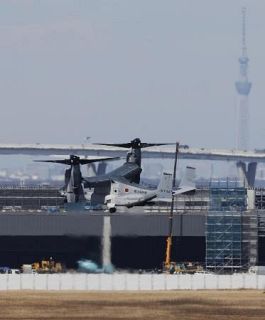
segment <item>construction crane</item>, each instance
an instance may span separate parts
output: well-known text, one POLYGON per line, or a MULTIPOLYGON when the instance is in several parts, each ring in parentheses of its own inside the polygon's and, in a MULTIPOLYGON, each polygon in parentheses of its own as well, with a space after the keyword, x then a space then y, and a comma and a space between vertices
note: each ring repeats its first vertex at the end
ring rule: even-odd
POLYGON ((173 233, 173 221, 174 201, 174 195, 173 190, 175 187, 177 162, 179 147, 179 142, 176 142, 175 156, 174 165, 173 177, 172 184, 172 193, 171 206, 169 218, 169 231, 168 236, 166 242, 166 247, 165 260, 163 264, 163 268, 165 272, 170 272, 171 268, 175 268, 175 263, 171 262, 172 241, 173 233))

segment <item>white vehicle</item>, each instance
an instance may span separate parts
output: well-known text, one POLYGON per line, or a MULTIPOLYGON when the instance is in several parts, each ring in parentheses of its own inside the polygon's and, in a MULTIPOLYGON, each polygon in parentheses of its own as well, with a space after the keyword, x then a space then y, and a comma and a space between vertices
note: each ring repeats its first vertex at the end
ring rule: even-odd
POLYGON ((10 269, 9 272, 9 274, 20 274, 21 273, 19 269, 10 269))
MULTIPOLYGON (((110 194, 105 197, 105 203, 108 209, 112 213, 116 211, 116 207, 120 206, 124 206, 129 208, 135 206, 143 205, 147 204, 151 202, 171 202, 172 200, 172 183, 173 175, 170 173, 163 172, 162 177, 157 189, 150 189, 134 183, 130 183, 125 179, 120 178, 116 180, 112 180, 111 185, 110 194)), ((175 195, 185 193, 196 189, 194 180, 195 178, 195 168, 190 167, 186 167, 186 172, 178 188, 173 193, 175 195)))
POLYGON ((33 272, 32 265, 30 264, 23 264, 22 267, 22 273, 25 274, 32 274, 33 272))

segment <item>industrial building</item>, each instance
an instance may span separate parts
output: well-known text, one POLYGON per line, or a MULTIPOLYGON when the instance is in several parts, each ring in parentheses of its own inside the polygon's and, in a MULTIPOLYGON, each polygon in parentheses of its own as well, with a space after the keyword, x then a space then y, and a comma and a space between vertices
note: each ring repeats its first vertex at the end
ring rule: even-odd
POLYGON ((19 210, 17 209, 26 210, 33 210, 44 209, 50 207, 63 207, 65 200, 57 188, 36 186, 17 187, 7 186, 0 186, 0 210, 19 210))
MULTIPOLYGON (((41 188, 0 188, 0 197, 8 199, 2 207, 0 215, 0 264, 12 267, 18 267, 24 263, 29 263, 52 256, 56 261, 61 261, 69 268, 76 268, 76 262, 82 258, 92 259, 100 264, 102 257, 102 239, 104 220, 106 216, 110 216, 111 232, 111 261, 116 268, 125 269, 151 269, 160 268, 165 258, 166 238, 168 234, 168 221, 170 210, 168 206, 150 207, 141 207, 129 209, 112 214, 101 210, 93 211, 80 208, 67 208, 58 190, 41 188), (54 207, 58 210, 48 210, 54 207)), ((190 194, 177 196, 175 200, 173 220, 173 234, 172 261, 182 262, 187 261, 197 262, 210 270, 221 273, 247 270, 251 266, 265 264, 265 191, 260 189, 230 188, 211 188, 209 189, 199 189, 190 194)))

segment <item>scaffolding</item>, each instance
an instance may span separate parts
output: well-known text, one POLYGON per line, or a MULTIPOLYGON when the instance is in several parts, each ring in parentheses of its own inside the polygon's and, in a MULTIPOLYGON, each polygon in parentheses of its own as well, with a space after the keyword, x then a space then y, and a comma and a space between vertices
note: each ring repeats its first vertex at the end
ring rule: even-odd
POLYGON ((264 210, 265 208, 265 190, 263 189, 256 189, 255 192, 255 208, 259 210, 264 210))
POLYGON ((253 211, 244 212, 242 215, 242 228, 241 226, 242 232, 242 267, 246 270, 247 270, 251 267, 257 265, 258 261, 258 243, 259 231, 258 233, 259 227, 259 215, 257 210, 251 210, 253 211))
POLYGON ((209 211, 207 216, 206 229, 206 268, 219 273, 228 272, 234 272, 242 268, 242 213, 237 211, 233 212, 219 212, 209 211))
POLYGON ((256 265, 258 253, 257 247, 258 241, 258 218, 256 210, 249 210, 250 206, 248 202, 248 190, 245 188, 210 188, 209 210, 207 214, 206 225, 206 267, 217 272, 233 272, 237 270, 246 270, 251 266, 256 265))
POLYGON ((247 189, 245 188, 210 188, 210 205, 209 210, 212 211, 242 211, 246 210, 247 206, 247 189))

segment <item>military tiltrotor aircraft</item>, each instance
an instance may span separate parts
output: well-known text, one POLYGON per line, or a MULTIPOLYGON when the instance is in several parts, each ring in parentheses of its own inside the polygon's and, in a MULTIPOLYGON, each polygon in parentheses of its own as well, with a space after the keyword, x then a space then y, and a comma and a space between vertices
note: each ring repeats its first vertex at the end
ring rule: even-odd
POLYGON ((100 145, 114 146, 124 148, 130 148, 130 151, 127 153, 126 162, 116 169, 108 173, 90 177, 83 177, 81 172, 80 165, 93 163, 95 162, 121 159, 119 158, 108 158, 86 159, 81 159, 77 156, 71 155, 69 159, 57 160, 35 160, 38 162, 60 163, 61 164, 70 165, 70 168, 65 171, 65 185, 63 189, 66 193, 67 198, 67 202, 80 202, 84 200, 84 188, 94 188, 93 192, 91 196, 91 204, 95 205, 100 204, 104 204, 106 195, 110 194, 111 181, 119 179, 124 179, 129 183, 134 183, 139 184, 140 180, 140 175, 142 170, 141 165, 141 149, 154 146, 169 145, 164 143, 142 143, 140 139, 137 138, 128 143, 120 144, 102 144, 100 145))
POLYGON ((84 188, 93 188, 93 192, 90 200, 92 205, 102 204, 106 204, 106 196, 111 195, 115 183, 127 185, 131 188, 137 186, 141 189, 140 182, 140 177, 142 169, 141 166, 141 149, 144 148, 156 146, 168 145, 168 143, 142 143, 140 139, 137 138, 128 143, 118 144, 100 144, 103 145, 125 148, 130 148, 130 151, 127 153, 126 162, 116 169, 111 172, 91 177, 83 177, 81 173, 80 165, 101 161, 120 159, 118 158, 80 159, 78 156, 71 155, 70 159, 58 160, 37 160, 40 162, 49 162, 70 165, 70 168, 65 171, 65 184, 64 189, 66 192, 67 198, 67 202, 80 202, 85 200, 84 193, 84 188))
POLYGON ((195 181, 195 168, 187 166, 185 174, 181 181, 177 189, 172 190, 173 175, 170 173, 163 172, 162 177, 158 186, 156 189, 147 188, 138 184, 132 183, 128 183, 127 179, 122 179, 112 180, 110 194, 105 197, 105 202, 108 209, 111 213, 116 212, 116 208, 120 206, 129 208, 135 206, 151 205, 159 203, 171 203, 172 199, 172 195, 175 196, 180 194, 189 193, 196 190, 195 181))

